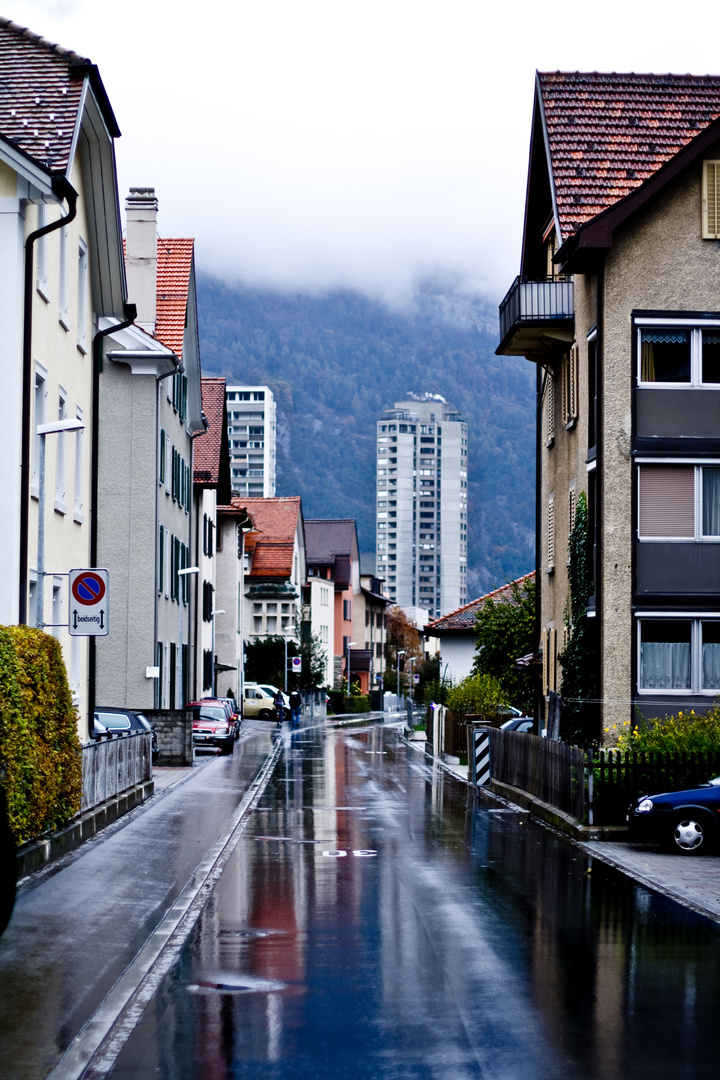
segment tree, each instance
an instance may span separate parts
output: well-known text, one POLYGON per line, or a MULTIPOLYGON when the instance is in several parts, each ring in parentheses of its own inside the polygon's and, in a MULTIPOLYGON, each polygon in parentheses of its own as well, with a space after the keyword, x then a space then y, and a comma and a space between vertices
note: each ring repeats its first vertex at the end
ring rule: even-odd
POLYGON ((563 671, 561 691, 563 700, 560 734, 564 741, 586 744, 597 739, 599 732, 598 715, 599 677, 597 651, 597 620, 587 618, 587 605, 594 588, 588 533, 587 498, 582 491, 578 498, 574 524, 570 534, 568 545, 569 560, 570 608, 567 619, 570 632, 568 644, 558 658, 563 671))
MULTIPOLYGON (((411 666, 416 669, 423 658, 422 637, 420 630, 410 621, 401 607, 393 606, 388 609, 386 617, 387 636, 386 651, 386 668, 384 676, 384 683, 387 689, 393 689, 396 685, 398 666, 398 653, 404 650, 405 655, 400 658, 399 671, 403 673, 410 668, 409 660, 412 656, 416 662, 411 666)), ((401 677, 401 690, 407 687, 408 681, 406 677, 401 677)))
MULTIPOLYGON (((280 635, 273 635, 246 643, 245 681, 268 683, 284 689, 285 683, 285 675, 286 639, 280 635)), ((326 657, 318 635, 308 635, 299 646, 295 640, 287 639, 287 655, 288 661, 293 657, 301 656, 301 669, 299 676, 288 670, 288 689, 298 689, 306 691, 319 687, 324 680, 326 657)))
POLYGON ((528 672, 520 672, 515 665, 516 659, 533 651, 535 646, 536 587, 532 577, 510 582, 510 595, 505 599, 496 601, 489 598, 477 615, 475 625, 478 635, 474 673, 492 676, 498 680, 504 694, 511 703, 526 710, 531 709, 534 695, 533 676, 528 672))

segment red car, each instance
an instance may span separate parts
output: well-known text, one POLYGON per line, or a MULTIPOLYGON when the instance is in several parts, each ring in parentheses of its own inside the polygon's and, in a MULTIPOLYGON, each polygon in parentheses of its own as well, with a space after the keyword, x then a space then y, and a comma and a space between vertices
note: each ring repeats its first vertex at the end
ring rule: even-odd
POLYGON ((189 702, 186 706, 186 710, 192 714, 193 736, 193 743, 195 747, 215 747, 220 749, 223 754, 233 754, 235 739, 235 720, 228 715, 228 710, 222 701, 215 700, 189 702))

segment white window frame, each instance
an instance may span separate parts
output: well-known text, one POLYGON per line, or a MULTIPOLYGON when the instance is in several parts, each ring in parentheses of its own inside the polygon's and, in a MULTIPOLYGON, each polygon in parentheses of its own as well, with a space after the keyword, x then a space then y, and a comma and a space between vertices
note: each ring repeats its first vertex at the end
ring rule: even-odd
MULTIPOLYGON (((67 436, 65 432, 59 431, 56 437, 56 468, 54 509, 61 514, 67 514, 66 493, 66 442, 67 436)), ((59 385, 58 394, 58 420, 61 421, 67 418, 67 391, 59 385)))
POLYGON ((87 343, 88 291, 88 245, 82 238, 78 238, 78 265, 77 330, 77 347, 85 355, 88 351, 87 343))
POLYGON ((714 329, 720 331, 720 319, 693 319, 636 317, 634 321, 636 336, 636 372, 637 384, 639 388, 686 390, 697 388, 720 391, 720 383, 702 383, 702 329, 714 329), (691 333, 690 346, 690 382, 673 382, 643 381, 641 377, 642 359, 642 331, 654 329, 689 329, 691 333))
POLYGON ((39 499, 39 468, 41 449, 41 436, 37 434, 37 427, 45 422, 46 416, 46 406, 48 371, 41 364, 36 364, 35 371, 34 403, 33 422, 33 450, 31 480, 31 495, 39 499))
MULTIPOLYGON (((36 288, 38 293, 46 302, 50 303, 50 296, 48 284, 48 233, 36 239, 36 288)), ((37 204, 37 229, 45 227, 48 223, 47 206, 43 201, 37 204)))
POLYGON ((701 622, 720 622, 720 612, 702 612, 654 611, 652 612, 637 612, 636 617, 636 645, 638 694, 642 696, 655 696, 687 697, 696 696, 715 698, 720 692, 717 688, 705 689, 701 687, 702 675, 702 647, 701 622), (659 688, 648 689, 640 685, 642 673, 642 623, 657 620, 691 622, 690 663, 690 687, 673 689, 659 688))
POLYGON ((69 231, 67 226, 63 226, 59 231, 59 284, 58 307, 58 317, 60 324, 67 332, 70 328, 70 324, 68 308, 68 251, 69 231))
POLYGON ((59 638, 61 629, 67 625, 62 619, 63 601, 62 578, 58 576, 54 576, 52 586, 52 624, 49 628, 54 637, 59 638))
POLYGON ((703 509, 703 489, 702 468, 708 467, 720 468, 720 458, 712 459, 683 458, 663 459, 639 457, 636 460, 636 496, 638 508, 636 530, 636 539, 642 543, 704 543, 715 544, 720 543, 720 535, 704 535, 702 531, 703 509), (659 466, 689 466, 694 468, 694 536, 675 537, 667 536, 656 537, 642 536, 640 532, 640 483, 641 467, 650 465, 659 466))
MULTIPOLYGON (((75 431, 75 457, 74 490, 73 520, 80 524, 84 522, 84 429, 75 431)), ((76 407, 76 417, 81 423, 84 419, 84 413, 80 407, 76 407)))

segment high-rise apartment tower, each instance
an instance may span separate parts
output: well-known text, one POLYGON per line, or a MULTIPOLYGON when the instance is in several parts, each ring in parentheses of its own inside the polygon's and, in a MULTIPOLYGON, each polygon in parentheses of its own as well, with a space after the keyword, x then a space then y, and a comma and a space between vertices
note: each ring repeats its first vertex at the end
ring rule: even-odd
POLYGON ((239 496, 274 497, 276 492, 276 407, 272 391, 266 386, 227 386, 226 393, 231 466, 231 487, 239 496))
POLYGON ((427 608, 432 619, 467 603, 467 426, 456 409, 439 395, 410 396, 388 409, 377 425, 377 527, 376 532, 377 574, 386 581, 385 591, 397 606, 427 608))

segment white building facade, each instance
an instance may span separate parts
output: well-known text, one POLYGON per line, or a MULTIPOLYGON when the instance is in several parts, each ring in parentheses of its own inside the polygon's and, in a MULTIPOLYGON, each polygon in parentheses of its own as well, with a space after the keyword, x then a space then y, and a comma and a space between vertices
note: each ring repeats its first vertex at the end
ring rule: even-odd
POLYGON ((468 487, 467 426, 458 411, 438 395, 411 396, 389 408, 377 423, 376 563, 378 577, 385 578, 387 594, 393 603, 405 609, 415 607, 426 609, 432 619, 467 602, 467 491, 468 487))
POLYGON ((233 491, 240 497, 274 497, 276 490, 276 407, 273 393, 268 386, 235 386, 226 387, 226 394, 231 465, 231 478, 233 491))

